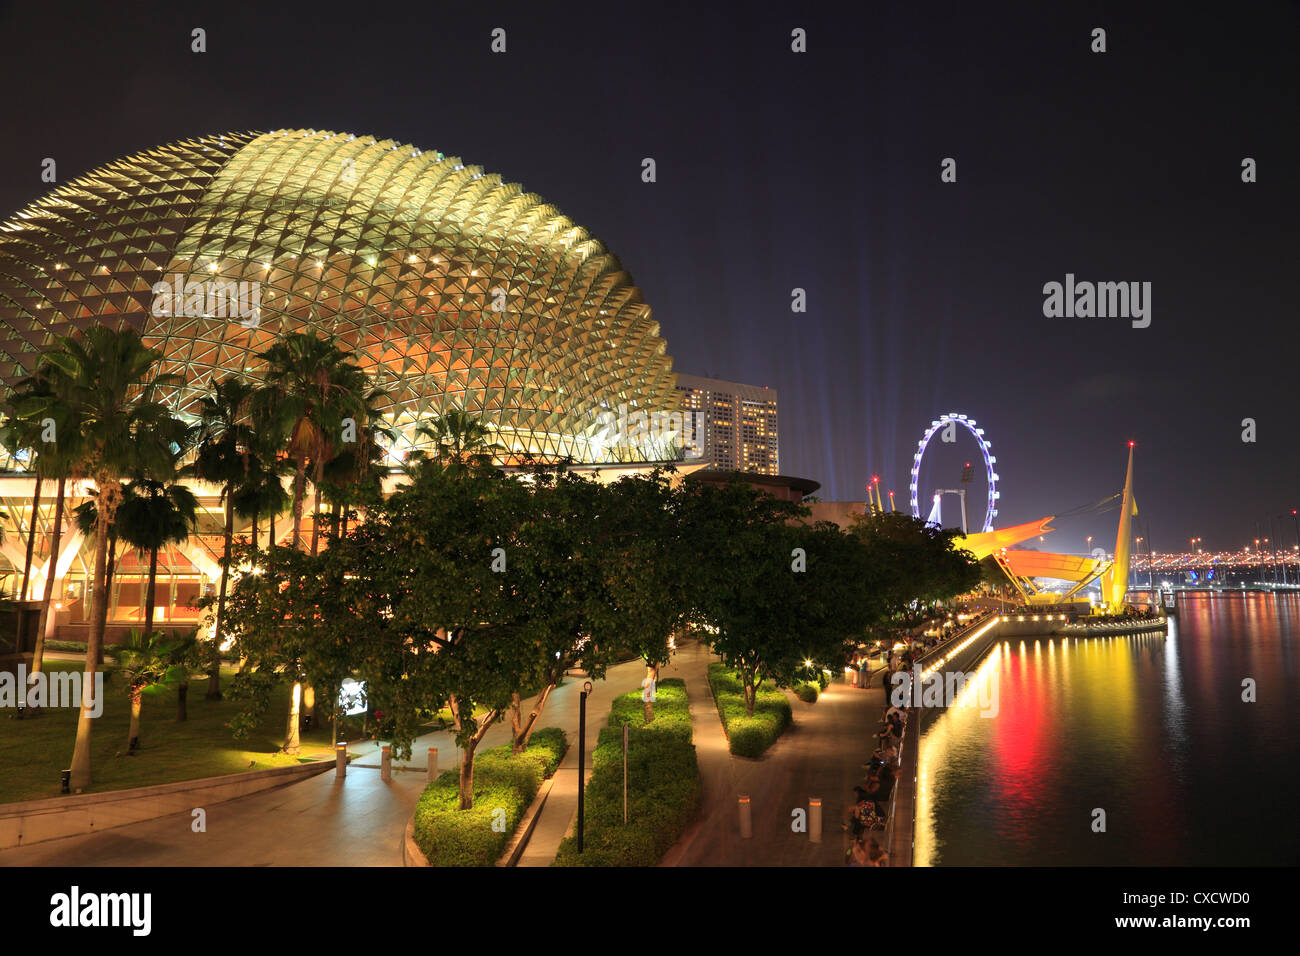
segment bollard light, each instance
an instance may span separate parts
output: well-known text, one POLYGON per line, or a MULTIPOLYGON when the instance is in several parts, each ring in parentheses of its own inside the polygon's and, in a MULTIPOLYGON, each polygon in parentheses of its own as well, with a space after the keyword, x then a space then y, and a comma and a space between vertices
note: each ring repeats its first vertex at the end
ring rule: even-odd
POLYGON ((437 776, 438 770, 438 749, 430 746, 427 757, 428 761, 427 771, 427 775, 430 781, 434 780, 437 776))
POLYGON ((381 750, 381 779, 388 783, 392 778, 391 753, 391 744, 383 744, 381 750))
POLYGON ((66 794, 70 794, 70 787, 71 769, 66 769, 61 772, 61 793, 66 794))
POLYGON ((750 798, 748 794, 740 794, 738 802, 739 810, 740 835, 744 839, 752 838, 752 820, 750 798))
POLYGON ((822 843, 822 798, 810 797, 808 828, 810 843, 822 843))
POLYGON ((336 780, 345 778, 347 765, 347 744, 343 741, 338 741, 335 746, 336 772, 336 780))

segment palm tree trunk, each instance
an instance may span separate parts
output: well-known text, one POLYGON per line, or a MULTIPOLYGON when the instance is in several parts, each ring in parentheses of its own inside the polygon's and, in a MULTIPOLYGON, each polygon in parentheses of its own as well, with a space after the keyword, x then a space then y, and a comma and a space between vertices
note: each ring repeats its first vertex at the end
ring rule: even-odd
MULTIPOLYGON (((32 503, 32 515, 27 538, 25 561, 22 582, 22 587, 19 598, 24 601, 28 599, 28 593, 30 572, 33 559, 34 543, 41 499, 42 478, 39 472, 36 476, 35 487, 32 503)), ((19 615, 20 623, 25 620, 25 615, 19 615)))
POLYGON ((83 678, 83 689, 70 775, 70 787, 75 794, 89 786, 92 780, 90 749, 92 703, 87 696, 94 693, 99 654, 103 643, 107 609, 106 563, 109 527, 103 496, 101 494, 101 506, 96 524, 96 540, 91 621, 83 678))
MULTIPOLYGON (((105 574, 105 583, 107 594, 107 600, 111 600, 113 583, 116 567, 116 558, 117 536, 115 530, 109 532, 108 543, 108 550, 105 574)), ((107 602, 102 610, 106 621, 109 607, 107 602)))
POLYGON ((300 532, 303 504, 303 500, 305 496, 305 461, 300 459, 297 465, 295 477, 293 503, 292 547, 296 549, 300 548, 300 532))
POLYGON ((57 571, 61 542, 61 530, 63 510, 65 501, 66 477, 60 476, 58 483, 51 541, 51 551, 50 564, 45 583, 32 669, 33 674, 41 671, 45 643, 48 631, 52 630, 51 611, 55 584, 58 576, 57 571))
POLYGON ((142 706, 142 687, 133 687, 131 693, 131 700, 130 719, 128 739, 128 753, 132 755, 138 747, 139 740, 140 717, 142 706))
POLYGON ((145 601, 145 632, 146 639, 153 631, 153 622, 155 613, 156 593, 156 580, 158 557, 158 547, 150 550, 150 562, 145 601))
POLYGON ((314 500, 312 520, 313 524, 311 542, 311 554, 314 558, 318 553, 321 500, 321 468, 317 466, 313 481, 314 500))
MULTIPOLYGON (((26 601, 28 597, 30 570, 32 565, 35 535, 41 496, 41 475, 37 472, 32 507, 32 515, 27 538, 25 561, 21 587, 18 597, 19 601, 26 601)), ((17 615, 17 648, 20 652, 25 645, 27 614, 20 608, 17 615)), ((21 717, 21 709, 17 714, 21 717)))
POLYGON ((257 511, 255 510, 252 516, 251 523, 251 533, 253 549, 255 553, 259 551, 259 524, 257 511))
POLYGON ((224 614, 228 585, 233 533, 232 489, 228 487, 226 495, 226 505, 222 570, 219 591, 217 610, 214 624, 212 661, 209 672, 209 683, 206 698, 210 700, 221 699, 220 682, 220 653, 221 633, 220 629, 224 614))
POLYGON ((268 551, 272 551, 275 546, 275 523, 276 515, 273 510, 268 517, 268 551))

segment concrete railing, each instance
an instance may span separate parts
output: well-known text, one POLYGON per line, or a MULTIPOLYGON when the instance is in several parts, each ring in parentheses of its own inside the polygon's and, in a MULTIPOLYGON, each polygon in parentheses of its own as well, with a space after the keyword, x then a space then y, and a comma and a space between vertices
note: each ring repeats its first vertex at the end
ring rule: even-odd
POLYGON ((331 759, 288 766, 109 792, 72 795, 0 805, 0 862, 5 849, 66 837, 96 832, 212 805, 252 793, 288 785, 334 768, 335 762, 331 759))

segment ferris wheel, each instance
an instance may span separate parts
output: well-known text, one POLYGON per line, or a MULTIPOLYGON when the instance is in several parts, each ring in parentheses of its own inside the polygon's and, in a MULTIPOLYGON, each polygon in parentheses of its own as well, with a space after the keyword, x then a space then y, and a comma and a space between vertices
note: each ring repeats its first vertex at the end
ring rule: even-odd
MULTIPOLYGON (((985 517, 981 531, 986 532, 993 530, 993 523, 998 513, 997 502, 1001 495, 996 488, 999 477, 994 470, 996 459, 991 453, 991 443, 984 439, 984 429, 977 427, 976 421, 963 414, 948 413, 931 422, 919 443, 915 453, 910 482, 910 500, 912 515, 917 518, 921 517, 919 497, 919 483, 921 463, 930 441, 938 433, 945 432, 944 441, 954 440, 946 436, 954 433, 957 426, 965 429, 974 437, 980 448, 986 469, 987 481, 987 505, 985 517)), ((935 494, 936 502, 932 515, 938 514, 938 500, 943 491, 935 494)))

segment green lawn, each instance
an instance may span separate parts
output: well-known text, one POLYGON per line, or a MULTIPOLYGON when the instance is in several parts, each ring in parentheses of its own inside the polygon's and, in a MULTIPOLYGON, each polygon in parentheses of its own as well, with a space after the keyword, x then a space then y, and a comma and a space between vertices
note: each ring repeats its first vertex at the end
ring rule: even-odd
MULTIPOLYGON (((303 736, 301 757, 279 754, 289 709, 289 687, 279 689, 271 712, 254 736, 236 742, 226 724, 243 706, 235 700, 205 701, 206 676, 191 680, 188 696, 188 721, 176 722, 176 689, 154 688, 145 693, 141 721, 141 745, 134 756, 126 756, 130 706, 119 676, 106 679, 104 713, 92 723, 92 793, 290 765, 305 759, 330 756, 332 749, 328 725, 303 736)), ((10 709, 0 714, 0 803, 59 796, 62 770, 70 765, 76 733, 78 710, 45 708, 39 717, 15 720, 10 709)), ((82 666, 72 661, 46 661, 46 670, 81 672, 82 666)), ((223 667, 223 680, 234 672, 223 667)))

